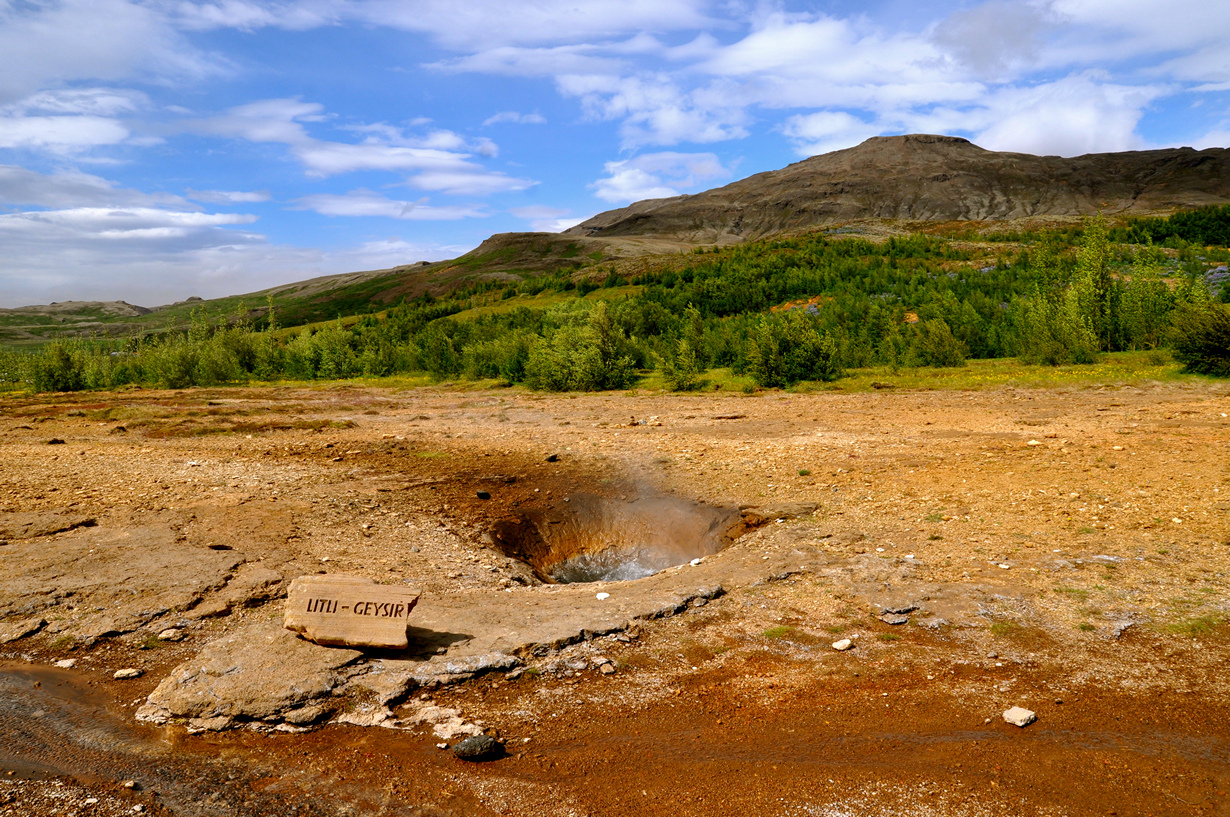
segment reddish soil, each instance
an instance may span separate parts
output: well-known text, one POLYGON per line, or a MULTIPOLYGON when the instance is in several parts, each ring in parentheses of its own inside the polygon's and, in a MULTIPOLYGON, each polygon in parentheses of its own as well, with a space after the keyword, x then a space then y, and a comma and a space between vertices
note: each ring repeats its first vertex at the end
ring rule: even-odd
MULTIPOLYGON (((482 536, 495 519, 557 503, 578 490, 617 496, 650 489, 722 505, 819 502, 813 517, 771 524, 731 545, 732 558, 752 559, 793 542, 824 551, 828 567, 746 586, 684 614, 638 625, 627 642, 609 636, 540 659, 516 682, 494 675, 430 692, 431 698, 489 726, 509 747, 504 760, 469 765, 438 749, 431 732, 331 726, 305 734, 186 735, 180 727, 136 731, 173 786, 192 769, 241 768, 220 781, 218 806, 173 807, 156 790, 125 792, 96 758, 62 779, 76 797, 55 797, 13 745, 0 754, 0 814, 86 813, 84 795, 140 804, 149 812, 379 814, 1151 815, 1230 814, 1229 607, 1230 403, 1225 386, 1159 385, 1072 390, 736 396, 589 395, 549 397, 515 392, 265 389, 10 398, 0 404, 0 513, 79 513, 96 519, 99 532, 163 523, 199 547, 225 547, 286 573, 341 570, 411 580, 428 593, 515 586, 519 573, 482 536), (891 597, 921 602, 908 626, 881 623, 876 602, 891 597), (616 674, 569 670, 559 662, 598 651, 616 661, 616 674), (1037 711, 1038 722, 1022 729, 1004 723, 1000 713, 1015 704, 1037 711), (836 653, 829 642, 856 635, 856 649, 836 653)), ((75 677, 110 696, 120 725, 172 666, 248 617, 279 614, 276 601, 191 622, 184 642, 148 648, 148 629, 81 642, 88 611, 69 608, 43 630, 0 647, 0 658, 37 664, 76 657, 75 677), (120 665, 145 669, 137 681, 110 680, 120 665)), ((37 539, 53 549, 83 534, 71 530, 37 539)), ((10 558, 16 539, 0 549, 0 572, 14 573, 10 558)))

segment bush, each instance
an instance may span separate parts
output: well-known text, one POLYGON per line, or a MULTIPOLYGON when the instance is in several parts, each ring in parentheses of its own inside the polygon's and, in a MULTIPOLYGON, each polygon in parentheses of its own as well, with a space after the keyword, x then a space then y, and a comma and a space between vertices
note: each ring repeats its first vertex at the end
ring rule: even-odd
POLYGON ((1230 378, 1230 313, 1225 306, 1210 304, 1206 306, 1184 306, 1176 310, 1173 334, 1174 358, 1184 364, 1184 371, 1230 378))
POLYGON ((698 358, 695 351, 687 339, 680 338, 675 341, 674 347, 662 362, 662 368, 663 378, 668 388, 673 391, 690 391, 700 387, 698 358))
POLYGON ((28 373, 28 380, 37 391, 45 391, 58 392, 79 390, 85 387, 83 364, 84 352, 79 345, 60 342, 54 342, 43 349, 41 353, 32 357, 29 362, 28 373))
POLYGON ((588 318, 584 323, 574 320, 557 328, 550 337, 537 340, 529 352, 525 367, 525 380, 532 388, 556 391, 622 389, 632 383, 635 377, 634 361, 631 353, 631 345, 626 336, 613 322, 604 302, 597 302, 589 312, 588 318))
POLYGON ((940 318, 921 322, 914 327, 913 352, 922 365, 937 367, 957 367, 965 365, 968 351, 964 344, 955 337, 946 322, 940 318))
POLYGON ((765 387, 786 387, 804 380, 832 381, 841 375, 837 344, 828 332, 820 333, 815 320, 801 312, 790 312, 783 315, 770 315, 761 319, 749 336, 748 358, 750 370, 758 385, 765 387))

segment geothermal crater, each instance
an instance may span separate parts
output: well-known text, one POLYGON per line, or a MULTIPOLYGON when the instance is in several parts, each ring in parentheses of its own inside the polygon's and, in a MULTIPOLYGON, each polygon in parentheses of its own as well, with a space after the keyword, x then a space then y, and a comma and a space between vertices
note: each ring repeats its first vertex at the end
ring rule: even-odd
POLYGON ((498 520, 489 532, 497 548, 507 556, 524 561, 543 582, 566 583, 632 580, 721 551, 750 528, 738 508, 712 506, 672 496, 654 496, 625 500, 578 492, 568 497, 561 505, 498 520))

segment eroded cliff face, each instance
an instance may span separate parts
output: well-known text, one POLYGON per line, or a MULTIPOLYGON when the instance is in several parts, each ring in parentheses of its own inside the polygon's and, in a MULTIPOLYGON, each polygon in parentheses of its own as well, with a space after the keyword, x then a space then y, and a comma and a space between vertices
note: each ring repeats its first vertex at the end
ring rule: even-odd
POLYGON ((1189 148, 1087 155, 1071 158, 988 151, 958 137, 927 135, 874 137, 855 147, 822 155, 695 195, 643 201, 599 215, 565 232, 570 235, 599 237, 658 236, 700 242, 742 240, 860 218, 911 220, 994 220, 1044 216, 1078 216, 1100 212, 1154 212, 1230 202, 1230 150, 1217 148, 1199 151, 1189 148))

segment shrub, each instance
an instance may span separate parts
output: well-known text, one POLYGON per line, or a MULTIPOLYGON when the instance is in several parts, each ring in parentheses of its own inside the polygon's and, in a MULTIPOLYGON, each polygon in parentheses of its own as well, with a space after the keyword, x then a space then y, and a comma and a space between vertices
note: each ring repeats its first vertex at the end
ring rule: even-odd
POLYGON ((828 332, 820 332, 814 319, 802 312, 790 312, 783 315, 770 315, 761 319, 749 336, 748 359, 751 372, 757 383, 765 387, 786 387, 804 380, 833 380, 841 375, 837 344, 828 332))
POLYGON ((673 391, 688 391, 697 389, 700 385, 698 359, 695 351, 691 344, 684 337, 675 341, 673 349, 667 355, 662 363, 663 378, 668 388, 673 391))
MULTIPOLYGON (((534 342, 525 365, 525 380, 532 388, 557 391, 618 389, 628 386, 636 376, 628 338, 612 321, 604 302, 598 302, 591 309, 584 323, 574 319, 554 331, 549 338, 541 338, 534 342)), ((562 317, 566 313, 560 312, 555 317, 562 317)))
POLYGON ((1230 378, 1230 313, 1225 306, 1214 304, 1203 306, 1183 306, 1176 310, 1173 333, 1174 358, 1184 365, 1184 371, 1230 378))
POLYGON ((50 344, 39 354, 32 356, 28 365, 28 380, 36 390, 57 392, 79 390, 85 387, 83 366, 84 350, 77 344, 71 344, 57 341, 50 344))
POLYGON ((938 367, 957 367, 965 365, 968 351, 965 345, 954 336, 947 323, 942 318, 920 322, 914 328, 913 350, 920 363, 924 365, 938 367))

